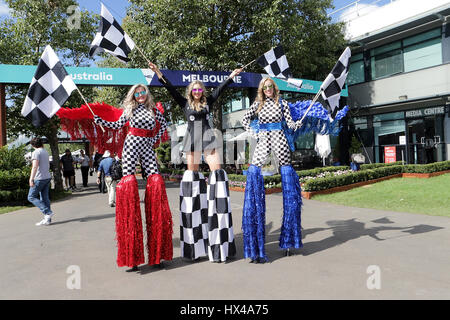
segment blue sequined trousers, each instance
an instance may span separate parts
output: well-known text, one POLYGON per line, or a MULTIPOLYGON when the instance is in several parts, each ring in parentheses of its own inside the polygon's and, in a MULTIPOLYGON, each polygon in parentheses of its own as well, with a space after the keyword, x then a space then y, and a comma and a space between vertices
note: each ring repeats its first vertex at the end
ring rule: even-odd
POLYGON ((251 164, 247 172, 247 178, 243 211, 242 226, 243 233, 244 255, 245 258, 250 258, 253 260, 260 259, 267 260, 264 247, 265 241, 265 195, 264 182, 260 167, 251 164))
POLYGON ((283 197, 283 217, 279 245, 281 249, 298 248, 302 247, 301 222, 301 209, 302 205, 301 192, 301 188, 298 175, 297 174, 291 165, 280 166, 283 197))

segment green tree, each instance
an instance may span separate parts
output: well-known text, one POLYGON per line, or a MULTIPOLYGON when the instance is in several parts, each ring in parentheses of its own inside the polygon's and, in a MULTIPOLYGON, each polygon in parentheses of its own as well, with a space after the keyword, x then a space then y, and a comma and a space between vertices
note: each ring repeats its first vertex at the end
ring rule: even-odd
MULTIPOLYGON (((11 10, 11 16, 3 20, 0 24, 0 63, 7 64, 36 65, 46 45, 50 44, 60 58, 64 65, 85 66, 91 61, 88 55, 90 44, 94 36, 98 19, 86 11, 80 11, 79 27, 69 23, 74 16, 74 8, 78 6, 77 2, 73 0, 4 0, 11 10)), ((54 161, 55 168, 59 168, 58 140, 57 136, 60 128, 58 118, 54 117, 41 127, 36 128, 26 119, 21 114, 21 110, 29 85, 12 85, 7 87, 7 98, 10 105, 7 109, 7 132, 9 137, 16 137, 20 134, 44 136, 48 139, 54 161)), ((66 103, 66 106, 80 106, 82 101, 78 93, 74 93, 66 103)), ((55 170, 55 184, 57 190, 62 190, 61 171, 55 170)), ((80 89, 89 101, 94 95, 93 88, 86 87, 80 89)))
MULTIPOLYGON (((341 24, 331 24, 325 10, 333 5, 331 0, 242 0, 230 1, 208 0, 130 0, 131 4, 122 25, 148 57, 162 68, 188 70, 224 70, 231 71, 235 68, 251 61, 278 44, 283 44, 294 77, 322 80, 333 66, 345 45, 341 24)), ((178 107, 172 106, 165 93, 160 97, 160 90, 153 90, 160 101, 168 101, 169 113, 173 119, 178 119, 182 114, 178 107)), ((148 64, 136 49, 131 54, 131 67, 144 67, 148 64)), ((216 128, 222 128, 222 108, 213 108, 213 120, 216 128)), ((251 64, 246 71, 260 73, 265 72, 256 64, 251 64)), ((224 100, 229 99, 231 89, 227 91, 222 100, 218 101, 217 106, 224 105, 224 100)))

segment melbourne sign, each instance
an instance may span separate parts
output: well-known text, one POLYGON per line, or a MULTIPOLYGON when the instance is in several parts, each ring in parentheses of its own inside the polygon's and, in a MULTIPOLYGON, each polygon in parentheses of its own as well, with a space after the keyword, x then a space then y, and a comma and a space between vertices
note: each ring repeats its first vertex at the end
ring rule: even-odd
MULTIPOLYGON (((77 85, 112 86, 127 86, 142 83, 152 86, 162 86, 161 82, 150 69, 112 68, 78 67, 66 67, 67 71, 77 85)), ((208 87, 216 87, 226 80, 231 72, 213 71, 193 71, 171 70, 161 70, 164 74, 174 86, 184 87, 194 80, 200 80, 208 87)), ((29 84, 34 75, 37 66, 21 65, 10 65, 0 64, 0 83, 21 84, 29 84)), ((283 80, 273 78, 281 91, 297 92, 316 94, 320 88, 321 82, 312 80, 302 79, 302 83, 301 88, 296 87, 283 80)), ((244 88, 257 88, 261 79, 267 75, 256 73, 243 72, 235 77, 229 87, 244 88)), ((345 88, 340 95, 347 97, 349 92, 345 88)))

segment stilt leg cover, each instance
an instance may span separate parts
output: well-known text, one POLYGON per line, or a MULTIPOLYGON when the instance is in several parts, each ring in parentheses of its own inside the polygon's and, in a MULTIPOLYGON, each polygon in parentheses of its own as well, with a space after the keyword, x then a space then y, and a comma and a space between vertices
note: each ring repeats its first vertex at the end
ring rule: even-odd
POLYGON ((245 191, 245 196, 243 210, 243 218, 242 225, 244 249, 244 257, 256 260, 257 258, 267 260, 264 247, 265 241, 265 196, 264 181, 261 172, 261 168, 251 164, 247 172, 247 179, 245 191))
POLYGON ((302 247, 301 224, 301 208, 302 204, 300 183, 299 178, 292 166, 288 165, 280 167, 281 174, 283 198, 283 218, 279 243, 280 249, 297 248, 302 247))
POLYGON ((131 267, 136 266, 145 262, 143 243, 143 239, 142 222, 137 180, 134 175, 130 175, 123 177, 116 187, 116 237, 118 248, 117 265, 120 267, 126 266, 131 267))
POLYGON ((172 260, 173 254, 173 247, 172 238, 173 228, 172 217, 169 205, 164 181, 160 174, 154 174, 148 177, 145 196, 145 206, 147 237, 148 263, 150 265, 159 264, 163 260, 172 260))
POLYGON ((208 241, 208 215, 207 188, 205 179, 202 173, 190 170, 186 170, 180 185, 180 241, 181 257, 192 260, 207 255, 208 241))
POLYGON ((207 188, 208 204, 208 229, 209 241, 208 252, 209 260, 213 262, 222 262, 226 261, 227 257, 231 257, 235 255, 236 251, 232 221, 229 186, 228 178, 226 172, 222 169, 212 171, 209 177, 209 184, 207 188))

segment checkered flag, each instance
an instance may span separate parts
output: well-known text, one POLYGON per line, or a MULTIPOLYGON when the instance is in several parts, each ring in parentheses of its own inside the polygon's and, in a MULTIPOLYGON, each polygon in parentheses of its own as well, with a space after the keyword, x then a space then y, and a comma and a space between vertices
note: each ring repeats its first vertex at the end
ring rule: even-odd
POLYGON ((346 79, 349 69, 349 62, 351 55, 351 51, 349 47, 347 47, 342 54, 334 67, 331 72, 323 82, 321 86, 321 95, 324 101, 325 108, 327 108, 331 118, 334 119, 335 116, 338 110, 340 95, 346 79))
POLYGON ((262 66, 271 77, 275 77, 288 80, 287 79, 292 77, 290 69, 282 46, 277 46, 258 58, 256 61, 260 66, 262 66))
POLYGON ((67 72, 55 53, 51 47, 47 45, 40 59, 34 76, 32 80, 21 112, 23 116, 30 120, 35 127, 40 127, 50 119, 61 107, 66 101, 76 86, 71 77, 67 72))
POLYGON ((92 56, 96 53, 105 51, 115 56, 123 62, 129 62, 128 54, 132 51, 135 46, 135 44, 131 38, 126 34, 120 25, 102 3, 101 6, 101 22, 97 33, 92 43, 91 42, 90 56, 92 56))

